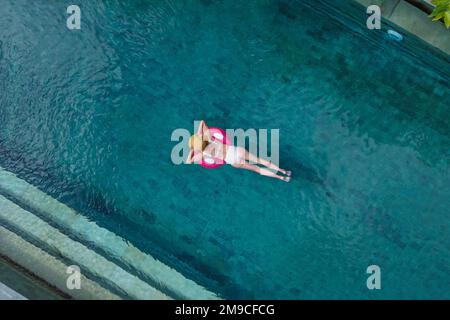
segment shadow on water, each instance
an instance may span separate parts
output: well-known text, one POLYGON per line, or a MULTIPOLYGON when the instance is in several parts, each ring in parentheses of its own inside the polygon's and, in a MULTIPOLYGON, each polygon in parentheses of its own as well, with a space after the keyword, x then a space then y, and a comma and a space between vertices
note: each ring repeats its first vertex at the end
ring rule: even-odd
POLYGON ((297 18, 298 17, 294 14, 295 10, 293 10, 291 3, 290 3, 287 1, 277 1, 278 12, 282 15, 286 17, 291 20, 296 20, 297 18))
MULTIPOLYGON (((381 236, 385 238, 393 243, 404 250, 407 244, 403 238, 401 232, 400 227, 396 220, 392 216, 388 210, 379 206, 371 205, 362 205, 358 207, 364 216, 363 222, 369 227, 381 236)), ((366 204, 369 200, 364 199, 366 204)))
MULTIPOLYGON (((346 189, 344 193, 355 196, 359 199, 360 204, 358 210, 362 215, 362 222, 376 232, 402 249, 407 245, 401 235, 398 224, 386 209, 379 206, 376 206, 369 204, 372 200, 363 193, 355 190, 346 189)), ((282 167, 292 171, 293 173, 293 181, 298 180, 306 180, 316 185, 323 190, 324 194, 334 201, 339 201, 339 198, 330 189, 323 178, 321 178, 316 170, 302 163, 301 159, 295 159, 288 154, 281 154, 280 157, 282 160, 282 167)))
POLYGON ((291 170, 293 174, 293 177, 298 178, 304 180, 306 179, 312 183, 320 185, 325 187, 325 182, 319 175, 316 170, 304 164, 301 159, 296 159, 289 154, 285 153, 281 153, 280 158, 282 161, 282 165, 281 165, 284 169, 291 170))
POLYGON ((319 174, 315 169, 307 165, 300 159, 296 159, 287 153, 280 153, 280 159, 282 159, 282 167, 288 170, 291 170, 293 178, 292 182, 295 182, 297 180, 304 181, 308 181, 313 184, 318 186, 323 192, 326 196, 334 200, 337 199, 333 192, 332 193, 325 181, 319 174))

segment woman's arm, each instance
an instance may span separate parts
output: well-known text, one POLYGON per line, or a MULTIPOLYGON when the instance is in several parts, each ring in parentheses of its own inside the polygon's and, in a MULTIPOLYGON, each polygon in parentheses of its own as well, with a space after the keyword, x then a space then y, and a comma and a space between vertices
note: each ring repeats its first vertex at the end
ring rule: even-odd
POLYGON ((197 133, 198 135, 202 136, 203 140, 206 141, 210 141, 211 137, 209 131, 209 129, 204 120, 201 120, 200 123, 197 133))

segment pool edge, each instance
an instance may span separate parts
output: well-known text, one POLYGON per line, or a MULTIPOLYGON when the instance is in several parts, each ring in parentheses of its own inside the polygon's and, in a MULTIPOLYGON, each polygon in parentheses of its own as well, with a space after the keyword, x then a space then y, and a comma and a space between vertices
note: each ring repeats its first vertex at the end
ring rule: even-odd
POLYGON ((450 43, 448 40, 450 30, 445 29, 444 24, 437 21, 432 21, 428 14, 405 0, 353 0, 365 7, 372 5, 377 5, 381 7, 383 17, 392 23, 419 38, 431 46, 439 50, 448 56, 450 55, 450 43))

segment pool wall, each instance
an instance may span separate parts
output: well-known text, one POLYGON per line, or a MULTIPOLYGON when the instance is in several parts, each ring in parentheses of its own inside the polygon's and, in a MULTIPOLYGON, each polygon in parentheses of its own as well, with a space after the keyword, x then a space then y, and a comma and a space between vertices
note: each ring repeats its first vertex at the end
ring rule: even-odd
POLYGON ((416 36, 447 54, 450 54, 450 41, 448 41, 449 33, 450 31, 445 28, 444 24, 436 21, 432 21, 428 14, 409 3, 403 0, 354 0, 366 7, 372 5, 378 5, 381 9, 382 17, 397 25, 412 34, 416 36))
POLYGON ((217 299, 217 296, 150 256, 142 252, 118 236, 98 226, 70 208, 49 196, 30 184, 0 167, 0 253, 67 294, 78 299, 114 299, 118 298, 145 299, 217 299), (80 267, 82 275, 82 290, 71 290, 66 287, 67 269, 69 265, 76 265, 80 267))

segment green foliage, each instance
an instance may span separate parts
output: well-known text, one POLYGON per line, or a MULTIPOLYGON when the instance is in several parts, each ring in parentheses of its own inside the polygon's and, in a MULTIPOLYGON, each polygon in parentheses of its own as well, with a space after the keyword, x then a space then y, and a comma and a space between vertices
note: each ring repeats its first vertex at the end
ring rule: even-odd
POLYGON ((450 0, 431 0, 432 3, 436 6, 430 16, 431 18, 432 16, 434 22, 438 20, 443 19, 444 22, 447 29, 450 27, 450 0))

